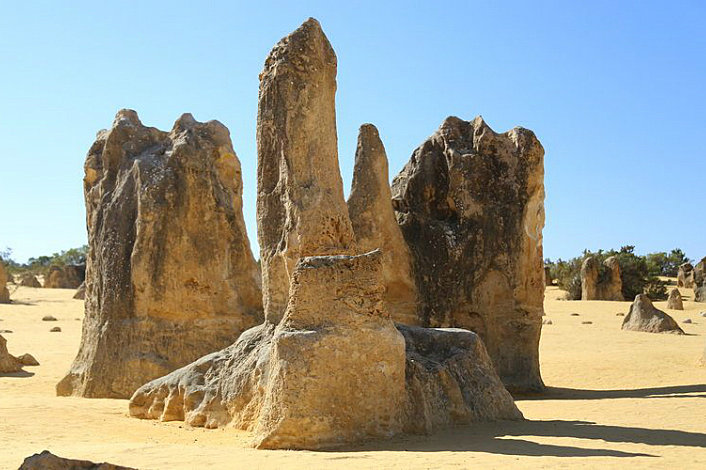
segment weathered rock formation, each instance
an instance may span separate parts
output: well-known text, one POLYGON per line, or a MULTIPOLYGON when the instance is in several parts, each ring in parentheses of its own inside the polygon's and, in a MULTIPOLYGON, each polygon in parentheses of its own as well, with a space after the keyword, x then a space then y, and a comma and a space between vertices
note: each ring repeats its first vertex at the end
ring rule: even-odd
POLYGON ((7 342, 5 338, 0 335, 0 373, 13 373, 18 372, 22 370, 22 364, 19 359, 11 355, 8 351, 6 346, 7 342))
POLYGON ((36 276, 30 273, 26 273, 21 276, 19 283, 20 286, 36 288, 41 288, 42 286, 36 276))
POLYGON ((36 366, 40 365, 36 358, 30 354, 28 352, 17 357, 17 360, 24 366, 36 366))
POLYGON ((498 135, 479 117, 469 122, 450 116, 433 135, 418 148, 392 184, 393 204, 400 227, 413 256, 415 276, 420 298, 419 307, 420 323, 424 326, 460 327, 477 332, 483 340, 503 382, 513 390, 539 390, 544 387, 539 372, 538 349, 543 311, 544 281, 542 249, 542 230, 544 222, 543 148, 532 132, 521 127, 498 135))
POLYGON ((552 286, 553 284, 553 280, 551 274, 551 269, 549 266, 545 266, 544 269, 544 274, 545 286, 552 286))
POLYGON ((235 344, 138 388, 130 402, 130 415, 142 418, 185 421, 192 426, 217 427, 226 425, 252 431, 255 445, 262 448, 323 448, 404 432, 427 432, 441 425, 493 419, 521 419, 521 415, 500 380, 481 341, 474 333, 460 330, 431 330, 394 324, 386 308, 383 254, 378 250, 359 255, 349 255, 356 249, 338 174, 335 147, 335 129, 333 107, 335 84, 335 57, 318 23, 312 18, 276 46, 265 65, 260 96, 258 202, 259 235, 263 252, 264 299, 268 310, 264 323, 243 333, 235 344), (313 250, 337 251, 342 254, 301 256, 313 250), (313 110, 322 116, 314 122, 305 117, 313 110), (316 139, 316 129, 324 129, 316 139))
POLYGON ((108 463, 95 463, 90 461, 69 459, 57 456, 46 450, 38 454, 35 454, 25 459, 19 470, 137 470, 130 467, 120 466, 108 463))
POLYGON ((622 330, 640 331, 654 333, 671 333, 683 335, 684 333, 673 318, 664 312, 656 308, 645 294, 638 294, 631 305, 628 313, 625 317, 622 326, 622 330))
POLYGON ((383 255, 383 278, 386 290, 385 295, 386 306, 394 321, 414 325, 420 324, 417 314, 417 294, 412 269, 411 256, 396 220, 391 201, 387 156, 377 129, 371 124, 365 124, 360 127, 358 138, 352 187, 347 206, 358 249, 365 252, 381 248, 383 255))
POLYGON ((266 320, 276 324, 281 319, 287 304, 288 292, 292 272, 299 259, 304 256, 351 254, 354 250, 354 235, 343 196, 343 188, 338 162, 335 105, 337 58, 317 20, 311 19, 276 45, 267 58, 260 79, 259 102, 257 124, 258 166, 258 237, 261 255, 263 298, 266 320))
POLYGON ((81 347, 68 375, 57 386, 58 395, 129 398, 139 386, 233 342, 241 332, 262 320, 259 272, 251 252, 242 214, 242 182, 239 162, 232 146, 228 130, 217 121, 198 123, 189 113, 181 116, 170 133, 143 126, 134 110, 119 111, 110 130, 100 132, 86 159, 84 184, 89 244, 85 310, 81 347))
POLYGON ((602 267, 597 258, 590 256, 583 261, 580 274, 581 278, 582 296, 582 300, 596 300, 623 301, 621 276, 620 269, 617 257, 611 256, 604 261, 602 267))
POLYGON ((85 298, 86 286, 85 281, 81 283, 81 284, 76 291, 73 297, 75 299, 84 300, 85 298))
POLYGON ((0 303, 10 303, 10 295, 6 285, 7 283, 7 275, 4 268, 2 261, 0 259, 0 303))
POLYGON ((138 389, 130 403, 130 414, 137 417, 167 420, 184 420, 192 426, 218 427, 228 425, 253 431, 256 446, 262 448, 326 448, 369 438, 389 437, 400 432, 429 432, 441 425, 492 419, 520 419, 521 415, 497 376, 482 343, 474 333, 462 330, 434 330, 399 325, 397 330, 385 309, 383 294, 381 253, 377 251, 359 256, 331 256, 302 258, 294 272, 288 307, 280 324, 275 326, 268 322, 245 332, 233 346, 208 356, 138 389))
POLYGON ((706 256, 694 267, 693 274, 693 280, 694 300, 697 302, 706 302, 706 256))
POLYGON ((85 278, 85 273, 86 267, 82 265, 68 265, 64 266, 54 266, 50 267, 49 271, 45 277, 44 288, 59 288, 74 289, 78 288, 85 278))
POLYGON ((694 288, 694 268, 692 264, 687 262, 680 265, 678 270, 677 281, 677 286, 687 288, 694 288))
POLYGON ((678 289, 674 288, 676 289, 671 290, 668 297, 667 304, 667 309, 680 310, 684 310, 682 297, 678 289))

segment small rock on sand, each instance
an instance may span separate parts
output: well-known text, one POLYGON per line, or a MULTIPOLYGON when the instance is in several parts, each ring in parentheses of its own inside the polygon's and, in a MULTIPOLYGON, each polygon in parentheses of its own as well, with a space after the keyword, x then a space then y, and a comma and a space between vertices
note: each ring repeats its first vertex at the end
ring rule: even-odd
POLYGON ((579 313, 571 313, 570 316, 579 316, 579 313))
POLYGON ((551 319, 544 319, 542 322, 543 325, 552 325, 553 323, 551 319))
POLYGON ((689 324, 693 323, 691 319, 686 319, 682 322, 685 324, 689 324))
POLYGON ((585 325, 592 324, 594 323, 591 321, 583 321, 582 324, 587 324, 585 325))
POLYGON ((625 314, 620 312, 616 313, 616 316, 625 316, 625 314))
POLYGON ((47 315, 42 318, 42 321, 57 321, 57 318, 53 317, 55 316, 47 315))
POLYGON ((23 366, 36 366, 40 365, 38 361, 31 354, 27 353, 26 353, 17 357, 17 358, 23 366))
POLYGON ((4 330, 0 330, 0 333, 13 333, 13 331, 11 330, 2 329, 4 330))
POLYGON ((54 327, 50 329, 50 332, 60 332, 62 331, 60 327, 54 327))

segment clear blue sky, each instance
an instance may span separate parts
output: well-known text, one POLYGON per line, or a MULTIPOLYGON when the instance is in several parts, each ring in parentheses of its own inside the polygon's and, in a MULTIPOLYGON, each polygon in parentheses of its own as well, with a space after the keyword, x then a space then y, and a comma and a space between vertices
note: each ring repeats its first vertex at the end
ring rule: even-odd
POLYGON ((182 112, 191 112, 199 120, 217 119, 228 126, 244 170, 245 214, 251 240, 255 241, 256 118, 259 71, 270 48, 309 16, 318 18, 338 54, 339 64, 337 103, 340 161, 347 192, 350 184, 358 125, 367 121, 377 125, 387 148, 392 176, 398 172, 416 147, 450 114, 469 120, 480 113, 497 132, 519 125, 534 130, 546 149, 546 200, 545 257, 573 257, 583 250, 634 244, 641 253, 682 247, 692 259, 706 256, 706 218, 704 212, 706 77, 706 2, 526 1, 406 2, 171 2, 130 1, 120 2, 1 2, 0 29, 0 248, 12 247, 17 261, 86 243, 82 183, 84 157, 98 130, 109 126, 118 108, 134 108, 145 124, 168 130, 182 112))

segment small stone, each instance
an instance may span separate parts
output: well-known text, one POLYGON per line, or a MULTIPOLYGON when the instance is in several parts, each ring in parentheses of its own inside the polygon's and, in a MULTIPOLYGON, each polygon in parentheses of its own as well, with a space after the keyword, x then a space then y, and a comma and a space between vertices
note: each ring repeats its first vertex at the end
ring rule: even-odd
POLYGON ((579 316, 579 313, 571 313, 570 316, 579 316))
POLYGON ((13 333, 13 331, 12 330, 2 329, 4 330, 0 330, 0 333, 13 333))
POLYGON ((685 324, 691 324, 693 323, 691 319, 686 319, 682 322, 685 324))
POLYGON ((60 332, 62 331, 60 327, 56 326, 58 327, 54 327, 50 329, 50 332, 60 332))
POLYGON ((615 316, 625 316, 625 314, 621 312, 619 312, 615 314, 617 315, 615 316))
POLYGON ((42 321, 58 321, 56 320, 58 319, 51 315, 47 315, 42 318, 42 321))
POLYGON ((594 324, 593 323, 592 321, 583 321, 582 324, 588 324, 586 325, 590 324, 594 324))
POLYGON ((551 319, 544 319, 542 322, 543 325, 552 325, 553 323, 551 319))
POLYGON ((700 312, 700 314, 702 317, 706 317, 706 311, 704 312, 700 312))
POLYGON ((30 354, 28 352, 17 357, 21 364, 25 366, 36 366, 40 365, 38 361, 30 354))

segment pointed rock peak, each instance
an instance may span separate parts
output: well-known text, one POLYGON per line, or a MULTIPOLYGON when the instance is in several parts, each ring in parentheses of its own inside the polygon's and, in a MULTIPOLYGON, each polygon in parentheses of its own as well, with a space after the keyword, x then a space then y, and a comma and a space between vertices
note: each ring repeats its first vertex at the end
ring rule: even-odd
POLYGON ((285 62, 292 62, 298 71, 317 69, 317 60, 336 65, 336 54, 317 20, 309 17, 301 26, 278 42, 272 50, 266 60, 264 74, 274 63, 285 62))
POLYGON ((199 123, 195 119, 191 113, 184 113, 178 118, 173 127, 173 130, 184 130, 190 128, 199 123))
POLYGON ((385 150, 377 129, 373 124, 366 123, 360 126, 359 131, 356 153, 355 157, 356 163, 360 160, 367 160, 380 153, 385 154, 385 150))
POLYGON ((653 305, 650 299, 649 298, 646 294, 639 294, 635 297, 634 301, 634 305, 642 307, 653 307, 653 305))
POLYGON ((113 127, 124 126, 143 126, 138 116, 137 112, 131 109, 122 109, 117 112, 113 123, 113 127))

